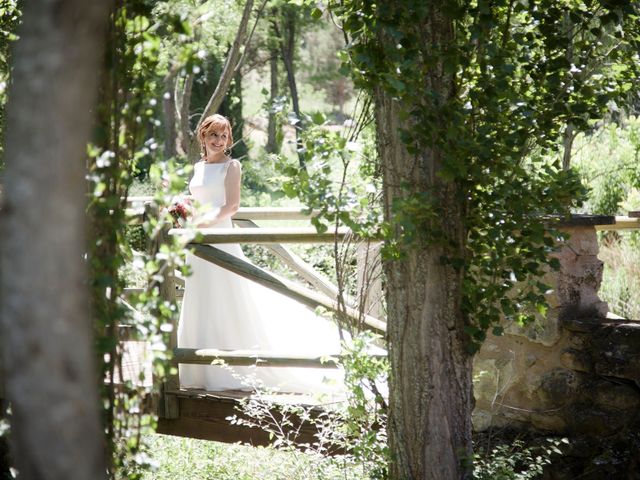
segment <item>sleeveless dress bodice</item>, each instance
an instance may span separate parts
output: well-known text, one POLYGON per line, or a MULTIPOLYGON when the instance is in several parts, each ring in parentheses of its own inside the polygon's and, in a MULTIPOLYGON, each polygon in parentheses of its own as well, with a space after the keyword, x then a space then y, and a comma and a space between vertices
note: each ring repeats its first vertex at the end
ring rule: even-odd
MULTIPOLYGON (((239 162, 236 160, 231 160, 221 163, 208 163, 202 160, 194 165, 193 176, 189 183, 189 189, 196 203, 213 213, 224 205, 226 200, 225 195, 225 184, 226 173, 232 162, 239 162)), ((232 227, 231 219, 225 219, 220 223, 212 227, 232 227)))

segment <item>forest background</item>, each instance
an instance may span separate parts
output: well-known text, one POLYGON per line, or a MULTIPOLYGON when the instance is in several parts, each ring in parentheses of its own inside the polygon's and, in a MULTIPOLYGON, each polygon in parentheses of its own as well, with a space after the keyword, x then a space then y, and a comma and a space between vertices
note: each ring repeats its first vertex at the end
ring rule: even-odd
MULTIPOLYGON (((130 323, 157 346, 166 342, 165 324, 176 311, 175 306, 164 305, 152 289, 133 301, 140 309, 151 314, 136 318, 118 298, 125 285, 148 284, 166 259, 181 268, 179 249, 163 251, 165 258, 135 257, 148 237, 152 236, 163 219, 137 228, 125 227, 125 208, 119 209, 122 196, 140 194, 157 195, 159 203, 169 201, 159 185, 167 180, 175 192, 183 191, 194 149, 191 134, 210 101, 233 122, 236 141, 232 154, 243 162, 243 206, 305 205, 321 208, 323 214, 315 222, 319 229, 330 227, 337 219, 366 233, 380 227, 383 210, 372 96, 354 86, 340 23, 330 12, 305 2, 147 2, 134 0, 119 3, 110 20, 97 113, 98 119, 89 151, 88 168, 89 215, 92 223, 90 261, 94 331, 102 375, 112 375, 121 356, 114 332, 117 324, 130 323), (347 188, 339 181, 344 177, 351 179, 347 188), (113 301, 104 294, 106 288, 113 293, 113 301)), ((609 215, 640 209, 638 91, 630 80, 627 88, 598 103, 597 112, 588 112, 578 135, 566 127, 551 141, 557 146, 537 153, 540 164, 573 166, 589 189, 583 205, 573 210, 609 215)), ((184 453, 175 454, 173 442, 150 437, 151 450, 139 439, 137 422, 152 427, 153 418, 136 413, 145 411, 144 392, 131 385, 127 392, 108 384, 103 390, 104 417, 112 454, 112 475, 145 477, 145 464, 162 463, 166 469, 184 473, 183 458, 191 458, 195 442, 185 442, 184 453), (170 444, 166 454, 158 454, 162 442, 170 444)), ((604 238, 602 254, 606 267, 602 296, 617 314, 636 319, 640 308, 633 294, 638 285, 638 239, 633 234, 604 238)), ((11 43, 17 38, 23 4, 9 1, 0 6, 2 40, 0 83, 0 125, 4 133, 6 105, 12 73, 11 43)), ((293 454, 280 462, 293 464, 293 472, 308 471, 311 461, 319 478, 344 475, 344 464, 293 454)), ((194 468, 204 469, 193 476, 235 475, 248 464, 242 460, 222 474, 219 447, 198 447, 215 451, 194 468)), ((320 270, 335 278, 337 267, 326 250, 317 248, 298 251, 320 270)), ((364 479, 380 474, 375 454, 359 466, 364 479)), ((251 249, 253 261, 275 268, 261 249, 251 249)), ((249 463, 252 476, 281 478, 284 473, 256 473, 261 460, 249 463)), ((159 347, 156 369, 165 370, 167 358, 159 347)), ((154 472, 150 478, 163 478, 164 473, 154 472)), ((605 60, 606 68, 622 68, 605 60)), ((227 458, 237 458, 235 446, 227 458)))

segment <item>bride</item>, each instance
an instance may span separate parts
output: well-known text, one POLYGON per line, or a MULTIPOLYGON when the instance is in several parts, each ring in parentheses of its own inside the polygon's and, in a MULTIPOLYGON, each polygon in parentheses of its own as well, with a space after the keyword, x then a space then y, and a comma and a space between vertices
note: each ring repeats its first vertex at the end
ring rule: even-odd
MULTIPOLYGON (((227 350, 263 350, 283 355, 327 355, 341 352, 338 327, 290 299, 193 255, 188 252, 187 259, 193 274, 186 278, 178 331, 178 346, 184 348, 211 348, 227 350)), ((233 141, 230 122, 219 114, 206 117, 197 132, 204 158, 195 165, 189 188, 196 202, 207 212, 195 220, 199 228, 228 228, 232 226, 231 217, 239 209, 241 184, 241 163, 229 156, 233 141)), ((250 390, 256 385, 293 393, 338 393, 344 388, 342 374, 339 370, 303 368, 204 366, 180 364, 179 371, 181 387, 203 388, 209 391, 238 390, 250 390)), ((242 259, 247 260, 238 244, 220 244, 215 247, 242 259)))

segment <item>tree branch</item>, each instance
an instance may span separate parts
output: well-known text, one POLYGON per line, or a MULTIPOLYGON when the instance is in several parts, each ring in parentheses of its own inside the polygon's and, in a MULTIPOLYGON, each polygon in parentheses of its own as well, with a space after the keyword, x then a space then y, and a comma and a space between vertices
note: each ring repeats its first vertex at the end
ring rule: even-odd
MULTIPOLYGON (((226 60, 223 71, 217 86, 202 114, 197 124, 196 131, 200 126, 203 120, 214 112, 218 110, 227 92, 240 58, 240 48, 244 46, 247 33, 247 28, 254 2, 253 0, 247 0, 243 12, 242 18, 235 38, 226 60)), ((198 141, 192 140, 191 144, 195 143, 198 141)))

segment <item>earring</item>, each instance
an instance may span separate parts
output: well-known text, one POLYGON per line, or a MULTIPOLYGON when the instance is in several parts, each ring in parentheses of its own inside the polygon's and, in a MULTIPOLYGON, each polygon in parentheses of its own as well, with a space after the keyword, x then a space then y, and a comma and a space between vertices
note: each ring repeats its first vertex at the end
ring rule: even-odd
POLYGON ((230 156, 231 152, 231 149, 230 148, 226 148, 223 153, 227 156, 230 156))

